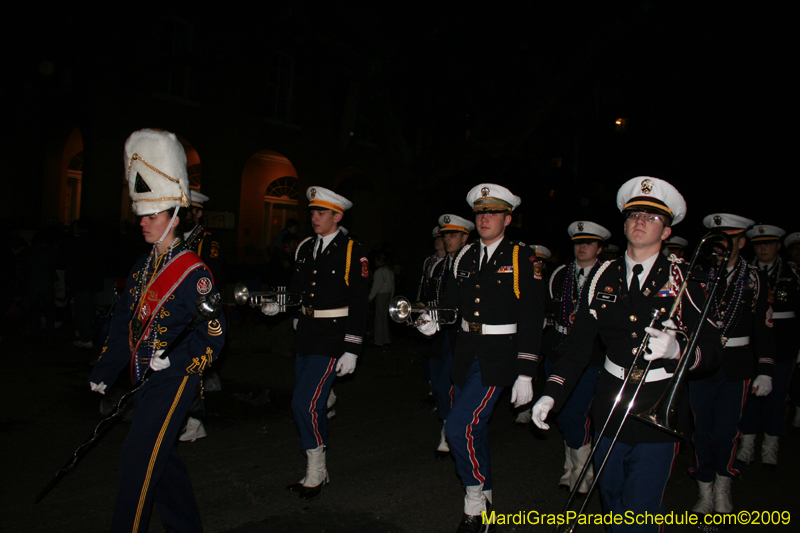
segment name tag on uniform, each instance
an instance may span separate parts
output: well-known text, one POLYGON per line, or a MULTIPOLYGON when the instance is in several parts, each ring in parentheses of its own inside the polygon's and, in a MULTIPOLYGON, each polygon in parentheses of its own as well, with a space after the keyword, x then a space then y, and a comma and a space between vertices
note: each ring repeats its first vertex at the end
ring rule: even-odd
POLYGON ((499 268, 498 267, 497 273, 513 273, 513 266, 503 266, 499 268))
POLYGON ((616 300, 617 296, 612 294, 602 292, 598 292, 595 297, 597 300, 607 302, 616 302, 616 300))
POLYGON ((305 262, 305 259, 298 259, 297 258, 296 263, 301 264, 305 262))
POLYGON ((470 277, 470 272, 466 270, 458 270, 457 273, 457 277, 460 278, 466 278, 470 277))

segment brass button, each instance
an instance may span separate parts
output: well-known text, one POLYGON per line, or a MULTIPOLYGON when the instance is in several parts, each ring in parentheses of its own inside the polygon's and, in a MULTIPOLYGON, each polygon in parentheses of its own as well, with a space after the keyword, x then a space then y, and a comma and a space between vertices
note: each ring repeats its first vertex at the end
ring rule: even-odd
POLYGON ((480 285, 478 285, 476 284, 475 288, 478 289, 480 289, 480 285))
POLYGON ((634 347, 633 349, 632 347, 632 354, 635 355, 636 355, 637 351, 638 351, 638 347, 634 347))
POLYGON ((335 274, 335 270, 332 270, 332 274, 335 274))
POLYGON ((335 323, 338 321, 335 319, 333 319, 333 322, 335 323))
POLYGON ((497 283, 500 284, 501 282, 500 278, 499 280, 498 278, 497 283))
POLYGON ((313 282, 311 284, 312 286, 316 286, 314 285, 317 283, 313 282))
POLYGON ((607 308, 606 307, 606 304, 602 304, 601 307, 603 309, 607 308))
POLYGON ((661 311, 662 313, 666 313, 666 309, 664 308, 662 308, 661 311))
POLYGON ((637 321, 637 317, 635 315, 631 315, 630 317, 630 321, 632 322, 636 322, 637 321))
POLYGON ((312 273, 315 274, 318 272, 315 270, 313 270, 312 273))
POLYGON ((638 338, 638 334, 636 332, 632 332, 634 333, 631 333, 631 337, 634 338, 638 338))
POLYGON ((311 293, 308 295, 312 298, 315 296, 313 295, 315 294, 311 293))
POLYGON ((480 303, 480 298, 475 298, 474 302, 476 303, 480 303))
POLYGON ((480 315, 479 311, 475 311, 474 314, 474 316, 480 316, 480 315))

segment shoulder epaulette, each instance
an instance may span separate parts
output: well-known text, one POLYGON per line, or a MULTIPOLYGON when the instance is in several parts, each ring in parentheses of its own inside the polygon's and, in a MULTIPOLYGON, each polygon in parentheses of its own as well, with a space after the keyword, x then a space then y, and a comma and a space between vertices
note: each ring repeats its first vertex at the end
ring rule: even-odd
POLYGON ((295 261, 299 260, 298 259, 300 250, 303 245, 304 244, 310 240, 314 238, 315 237, 308 237, 301 242, 299 243, 297 247, 295 253, 295 261))
POLYGON ((604 262, 599 268, 594 276, 591 281, 588 294, 588 304, 591 305, 594 295, 597 283, 605 270, 616 260, 610 260, 604 262))
POLYGON ((555 269, 550 277, 549 284, 548 282, 550 297, 554 299, 553 289, 553 285, 555 280, 556 274, 562 270, 567 267, 568 264, 565 264, 561 265, 555 269))
POLYGON ((455 261, 453 263, 453 271, 455 274, 458 270, 458 266, 461 260, 464 255, 473 245, 473 243, 469 243, 464 246, 456 257, 455 261))

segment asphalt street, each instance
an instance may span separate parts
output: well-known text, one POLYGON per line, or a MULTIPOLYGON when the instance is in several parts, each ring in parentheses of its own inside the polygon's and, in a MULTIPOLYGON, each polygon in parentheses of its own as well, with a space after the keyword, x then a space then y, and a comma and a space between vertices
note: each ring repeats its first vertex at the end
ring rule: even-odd
MULTIPOLYGON (((463 492, 452 461, 433 459, 441 424, 429 405, 422 401, 428 392, 413 331, 394 328, 394 342, 388 347, 366 346, 354 376, 336 382, 336 418, 331 421, 328 466, 331 483, 316 500, 302 501, 284 488, 303 477, 305 465, 290 410, 294 360, 279 337, 283 330, 263 324, 241 323, 230 326, 226 358, 220 369, 223 390, 206 393, 208 437, 178 446, 189 469, 206 531, 213 533, 298 532, 350 533, 454 532, 462 512, 463 492)), ((108 531, 119 478, 120 451, 129 423, 119 422, 86 457, 44 500, 34 506, 34 498, 91 432, 100 419, 99 396, 90 392, 85 380, 100 349, 82 350, 72 346, 71 332, 63 330, 54 346, 41 346, 35 338, 3 339, 4 371, 0 377, 4 406, 0 419, 2 474, 0 531, 86 533, 108 531)), ((556 428, 544 433, 515 426, 507 390, 490 422, 495 509, 499 513, 521 513, 533 520, 545 513, 561 513, 568 494, 557 489, 563 458, 562 440, 556 428)), ((780 470, 770 473, 753 464, 733 486, 736 511, 790 511, 790 525, 734 526, 740 532, 799 530, 800 506, 797 502, 798 450, 799 433, 793 429, 781 441, 780 470)), ((691 445, 683 445, 665 493, 666 509, 681 514, 691 508, 696 498, 696 487, 686 472, 692 458, 691 445)), ((553 531, 553 526, 532 524, 499 526, 497 531, 553 531)), ((154 510, 149 531, 164 531, 154 510)), ((588 504, 589 512, 601 513, 596 495, 588 504)), ((699 531, 695 526, 673 526, 667 531, 699 531)), ((579 531, 602 532, 602 525, 579 527, 579 531)))

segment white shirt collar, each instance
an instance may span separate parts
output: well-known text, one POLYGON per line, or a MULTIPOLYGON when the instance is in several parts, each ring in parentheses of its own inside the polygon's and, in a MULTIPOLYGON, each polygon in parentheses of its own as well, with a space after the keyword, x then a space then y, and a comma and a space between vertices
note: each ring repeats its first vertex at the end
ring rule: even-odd
POLYGON ((339 228, 334 232, 324 237, 320 237, 318 234, 314 246, 314 255, 319 247, 319 240, 321 239, 323 243, 322 248, 323 252, 339 233, 342 230, 339 228))
POLYGON ((504 238, 503 236, 492 244, 487 246, 483 242, 479 240, 480 246, 480 253, 479 264, 483 261, 484 249, 488 249, 488 257, 491 259, 495 251, 504 238))
MULTIPOLYGON (((642 272, 638 275, 640 287, 644 287, 644 283, 648 276, 659 254, 658 252, 639 264, 641 264, 643 268, 642 272)), ((624 254, 626 266, 626 273, 628 285, 629 287, 633 274, 632 269, 637 263, 629 257, 627 252, 624 254)))

